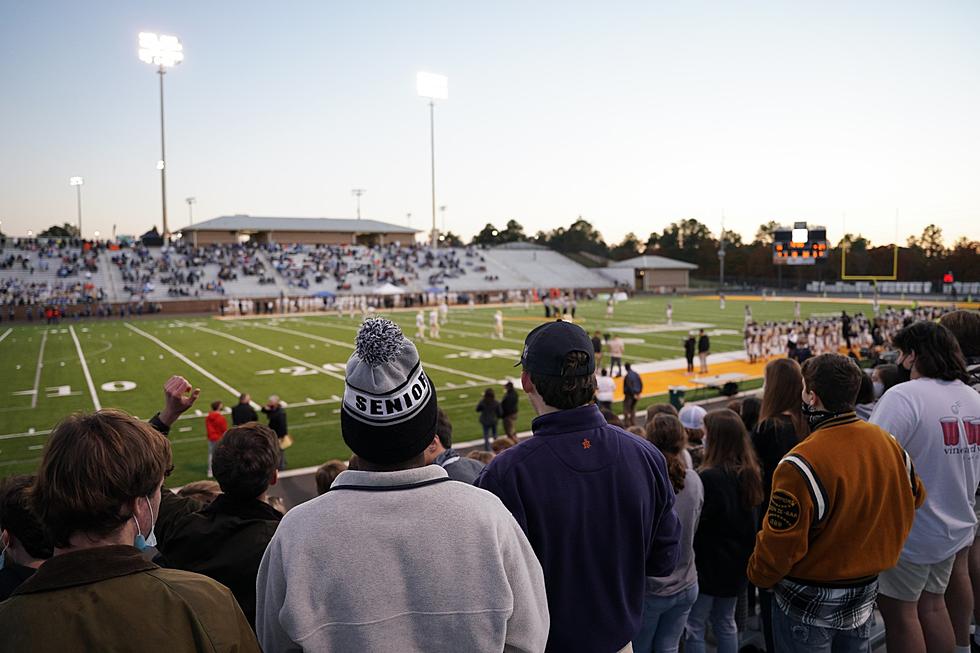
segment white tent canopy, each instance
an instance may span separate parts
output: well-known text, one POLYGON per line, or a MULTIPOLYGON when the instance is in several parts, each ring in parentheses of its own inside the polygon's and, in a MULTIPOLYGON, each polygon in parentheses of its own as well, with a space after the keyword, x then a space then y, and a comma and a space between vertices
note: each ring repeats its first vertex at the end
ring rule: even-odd
POLYGON ((374 289, 373 293, 380 295, 398 295, 406 293, 404 290, 390 283, 386 283, 374 289))

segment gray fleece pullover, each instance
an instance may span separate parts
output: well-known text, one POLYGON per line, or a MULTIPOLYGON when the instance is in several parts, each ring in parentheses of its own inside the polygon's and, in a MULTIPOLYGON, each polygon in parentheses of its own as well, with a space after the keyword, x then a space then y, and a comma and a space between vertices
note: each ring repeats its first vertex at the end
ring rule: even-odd
POLYGON ((327 493, 287 512, 263 557, 258 574, 256 627, 259 641, 265 653, 288 651, 345 651, 453 653, 465 652, 543 652, 548 638, 549 618, 542 569, 521 528, 494 494, 448 478, 446 471, 436 465, 396 472, 343 471, 327 493))

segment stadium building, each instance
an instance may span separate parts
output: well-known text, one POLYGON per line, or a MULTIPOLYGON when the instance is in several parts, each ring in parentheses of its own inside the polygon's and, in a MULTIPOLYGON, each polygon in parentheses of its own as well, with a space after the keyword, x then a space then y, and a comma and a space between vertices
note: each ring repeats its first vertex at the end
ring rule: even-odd
POLYGON ((242 214, 215 218, 180 229, 181 237, 196 246, 253 242, 259 244, 278 243, 318 245, 385 245, 399 240, 406 245, 412 243, 418 230, 403 226, 367 219, 256 217, 242 214))
POLYGON ((689 287, 689 273, 699 266, 686 262, 654 255, 644 255, 637 257, 612 263, 608 266, 613 269, 627 270, 633 272, 632 285, 638 291, 663 292, 676 289, 685 289, 689 287))

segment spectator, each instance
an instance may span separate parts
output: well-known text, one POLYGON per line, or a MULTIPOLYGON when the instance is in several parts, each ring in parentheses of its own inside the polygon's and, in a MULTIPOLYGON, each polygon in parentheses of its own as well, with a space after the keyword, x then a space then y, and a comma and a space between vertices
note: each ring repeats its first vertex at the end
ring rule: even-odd
POLYGON ((249 422, 258 421, 258 416, 251 404, 251 396, 247 393, 242 393, 239 397, 239 402, 231 409, 232 417, 232 422, 233 426, 239 426, 249 422))
POLYGON ((636 409, 636 405, 643 388, 643 383, 639 374, 632 369, 631 363, 627 362, 625 365, 626 373, 623 384, 624 401, 623 399, 624 422, 627 426, 631 426, 635 423, 636 409))
POLYGON ((223 493, 206 507, 168 492, 163 492, 157 529, 158 548, 168 566, 206 575, 228 587, 233 593, 250 624, 255 622, 255 580, 262 555, 279 523, 281 514, 267 502, 267 489, 278 482, 279 445, 274 432, 264 425, 251 423, 229 430, 216 447, 214 459, 214 472, 223 493))
POLYGON ((221 411, 223 405, 221 401, 214 401, 211 405, 211 410, 205 418, 205 422, 208 446, 207 474, 208 478, 212 478, 212 461, 214 451, 218 443, 227 429, 227 421, 221 411))
POLYGON ((676 495, 675 507, 681 526, 678 561, 674 571, 668 576, 647 578, 641 630, 633 638, 633 648, 638 653, 676 653, 690 612, 698 596, 697 574, 694 557, 693 542, 704 499, 703 485, 697 473, 688 466, 683 454, 686 450, 686 434, 678 418, 667 414, 658 414, 647 425, 646 438, 665 455, 670 481, 676 495))
POLYGON ((656 414, 666 414, 675 416, 678 416, 678 409, 669 403, 658 403, 649 405, 646 411, 646 419, 648 424, 656 414))
POLYGON ((515 446, 517 442, 505 436, 504 436, 494 441, 492 445, 492 450, 494 454, 498 454, 508 448, 515 446))
POLYGON ((279 465, 279 471, 286 469, 286 460, 285 449, 288 445, 287 439, 288 435, 287 417, 285 408, 282 404, 280 399, 276 394, 269 397, 267 405, 261 408, 262 412, 267 415, 269 427, 276 433, 281 450, 279 465))
POLYGON ((266 552, 259 572, 257 630, 265 651, 380 651, 384 650, 444 652, 536 651, 544 647, 549 623, 541 567, 517 523, 494 497, 465 483, 451 482, 444 468, 425 464, 425 452, 437 427, 437 394, 419 361, 417 350, 392 321, 371 317, 363 322, 347 367, 340 428, 345 442, 358 455, 360 471, 342 471, 330 492, 287 513, 266 552), (379 401, 386 414, 380 420, 370 401, 379 401))
POLYGON ((686 450, 691 461, 691 469, 699 469, 704 458, 704 442, 705 426, 704 419, 707 411, 701 406, 694 404, 687 404, 681 408, 678 416, 686 432, 687 446, 686 450))
POLYGON ((626 431, 641 438, 646 438, 646 433, 645 428, 637 425, 626 427, 626 431))
POLYGON ((949 329, 959 344, 966 363, 967 371, 971 377, 969 382, 975 389, 980 390, 980 312, 975 311, 957 310, 946 314, 940 318, 940 324, 949 329))
POLYGON ((610 362, 609 367, 609 375, 617 377, 622 375, 622 361, 625 351, 625 345, 621 337, 616 333, 609 343, 610 362), (613 368, 616 368, 616 373, 614 373, 613 368))
POLYGON ((476 407, 476 412, 480 413, 479 418, 479 422, 482 428, 484 443, 484 450, 490 450, 491 435, 494 440, 497 436, 497 423, 501 416, 501 408, 500 403, 496 401, 494 393, 492 389, 488 388, 476 407))
POLYGON ((501 408, 504 432, 509 437, 516 440, 516 422, 518 414, 519 399, 513 383, 508 380, 504 386, 505 393, 501 401, 501 408))
POLYGON ((912 524, 916 507, 922 503, 926 494, 907 454, 886 431, 860 420, 853 411, 863 372, 846 356, 825 353, 804 363, 805 391, 801 394, 808 408, 813 432, 784 458, 773 477, 771 503, 748 568, 749 578, 761 588, 774 588, 776 599, 771 612, 775 651, 813 651, 817 642, 827 651, 870 651, 871 618, 877 594, 877 574, 895 565, 912 524))
POLYGON ((856 397, 855 412, 859 419, 867 421, 872 413, 876 399, 874 391, 874 384, 869 374, 862 373, 858 392, 856 397))
POLYGON ((216 497, 221 494, 220 486, 216 481, 210 480, 202 480, 189 483, 180 488, 177 494, 182 497, 195 500, 203 505, 208 505, 213 502, 216 497))
POLYGON ((592 343, 585 331, 573 323, 557 321, 539 326, 527 336, 523 354, 521 384, 538 416, 532 423, 533 436, 497 456, 482 472, 476 484, 495 493, 513 513, 542 562, 552 623, 547 652, 618 651, 628 645, 640 626, 644 594, 644 576, 668 576, 675 567, 680 526, 673 510, 674 496, 663 455, 650 444, 607 425, 593 399, 596 385, 592 343), (570 561, 584 561, 571 572, 570 561))
POLYGON ((699 473, 704 487, 704 503, 693 544, 698 578, 699 594, 688 619, 685 649, 688 653, 703 653, 705 649, 705 624, 710 619, 717 643, 718 653, 737 653, 738 637, 735 621, 736 598, 747 586, 746 565, 752 552, 757 524, 756 511, 763 498, 761 471, 747 433, 738 415, 726 408, 706 414, 704 418, 706 430, 706 446, 704 463, 699 473))
POLYGON ((32 507, 52 538, 55 554, 0 607, 0 625, 5 649, 13 651, 73 651, 83 642, 97 642, 99 650, 196 651, 259 652, 255 638, 231 591, 209 578, 180 570, 162 569, 142 556, 142 550, 155 543, 154 522, 159 512, 161 487, 172 460, 169 440, 148 425, 120 411, 109 409, 90 414, 75 414, 62 421, 50 435, 31 494, 32 507))
POLYGON ((750 434, 754 433, 758 423, 761 410, 761 400, 757 397, 752 396, 742 399, 741 408, 739 413, 744 425, 750 434))
POLYGON ((980 460, 965 436, 963 426, 976 442, 974 421, 965 418, 980 415, 980 395, 966 384, 969 378, 959 345, 949 330, 934 322, 920 321, 903 328, 892 339, 900 354, 898 365, 910 373, 911 381, 894 386, 881 397, 869 420, 892 434, 908 452, 929 493, 919 511, 896 567, 881 574, 879 605, 886 625, 887 645, 890 650, 954 650, 954 633, 943 597, 952 574, 959 574, 957 604, 955 645, 959 651, 969 646, 968 621, 973 606, 967 578, 968 550, 976 532, 975 493, 980 482, 980 460))
POLYGON ((615 391, 615 382, 608 374, 607 370, 603 368, 597 380, 596 401, 601 410, 611 410, 614 399, 615 391))
POLYGON ((466 457, 468 459, 474 460, 483 464, 484 466, 490 463, 496 455, 493 451, 474 450, 468 453, 466 457))
POLYGON ((704 374, 708 373, 707 359, 710 353, 710 341, 709 336, 705 333, 704 329, 700 329, 697 344, 697 350, 700 363, 699 373, 704 374))
POLYGON ((25 581, 29 579, 44 562, 52 556, 53 550, 50 539, 30 506, 29 495, 30 489, 35 477, 27 475, 9 476, 0 482, 0 562, 0 601, 5 601, 25 581))
POLYGON ((626 428, 619 416, 615 414, 612 410, 605 408, 601 408, 600 414, 608 425, 615 426, 622 429, 626 428))
POLYGON ((894 364, 884 364, 876 366, 872 371, 873 388, 877 401, 890 388, 903 382, 908 380, 900 370, 898 365, 894 364))
POLYGON ((602 339, 600 330, 595 330, 591 339, 591 344, 592 342, 596 368, 602 368, 602 339))
POLYGON ((453 428, 448 416, 442 409, 438 407, 435 435, 425 451, 425 464, 437 464, 445 470, 450 479, 464 482, 470 484, 474 484, 475 480, 485 464, 470 458, 465 458, 452 448, 452 438, 453 428))
POLYGON ((693 334, 689 334, 687 338, 684 341, 684 346, 685 356, 687 363, 687 374, 694 374, 694 361, 696 346, 696 341, 693 334))
POLYGON ((349 467, 343 461, 335 459, 326 462, 317 469, 315 475, 315 480, 318 496, 328 492, 333 482, 341 472, 345 471, 349 467))

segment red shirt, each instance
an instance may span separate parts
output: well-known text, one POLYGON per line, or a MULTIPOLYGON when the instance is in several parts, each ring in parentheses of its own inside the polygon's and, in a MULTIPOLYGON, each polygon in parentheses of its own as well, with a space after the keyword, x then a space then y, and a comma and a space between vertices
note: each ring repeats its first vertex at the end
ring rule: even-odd
POLYGON ((221 412, 217 411, 213 411, 208 413, 205 421, 207 433, 207 437, 209 441, 215 442, 219 441, 227 429, 227 420, 221 412))

